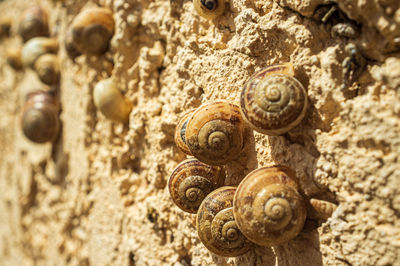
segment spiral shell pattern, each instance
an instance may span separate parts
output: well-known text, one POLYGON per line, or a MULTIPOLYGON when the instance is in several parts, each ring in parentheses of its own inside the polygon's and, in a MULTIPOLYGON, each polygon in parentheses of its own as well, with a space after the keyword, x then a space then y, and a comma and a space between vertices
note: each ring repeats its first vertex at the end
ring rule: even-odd
POLYGON ((173 171, 169 179, 168 186, 170 194, 175 204, 184 211, 191 213, 196 213, 201 203, 208 194, 224 184, 224 176, 220 167, 207 165, 193 158, 192 159, 188 159, 180 163, 173 171))
POLYGON ((298 80, 293 77, 294 73, 293 67, 290 63, 268 67, 258 72, 247 82, 242 91, 241 96, 241 112, 244 118, 250 125, 254 129, 259 132, 269 135, 280 135, 285 133, 300 123, 306 113, 308 102, 307 94, 303 86, 298 80))
POLYGON ((228 257, 234 257, 239 256, 247 252, 251 246, 250 242, 246 238, 239 229, 235 221, 233 214, 232 203, 236 188, 234 187, 221 187, 211 193, 205 198, 200 207, 197 214, 197 229, 200 240, 208 250, 218 255, 228 257))
POLYGON ((243 137, 244 125, 242 117, 240 114, 239 107, 233 104, 226 102, 216 102, 214 103, 205 105, 199 108, 195 111, 190 119, 186 128, 186 141, 192 155, 204 163, 212 165, 223 165, 237 157, 240 153, 243 147, 243 137))
POLYGON ((194 7, 198 14, 203 17, 207 19, 214 19, 219 16, 224 12, 225 8, 225 0, 194 0, 193 3, 194 3, 194 7))
POLYGON ((318 218, 321 219, 325 220, 332 216, 333 212, 336 210, 337 206, 336 204, 327 201, 316 199, 310 199, 310 203, 315 211, 318 218))
POLYGON ((188 112, 180 119, 177 126, 176 126, 174 138, 176 144, 179 149, 183 152, 188 155, 191 155, 191 153, 187 145, 186 140, 186 131, 187 125, 192 114, 192 112, 188 112))
POLYGON ((276 166, 274 167, 264 167, 253 171, 246 176, 240 184, 235 195, 234 204, 234 213, 235 219, 242 233, 250 240, 262 246, 273 246, 282 244, 294 238, 300 231, 304 224, 306 216, 306 209, 302 197, 297 191, 298 186, 295 177, 294 171, 284 166, 276 166))

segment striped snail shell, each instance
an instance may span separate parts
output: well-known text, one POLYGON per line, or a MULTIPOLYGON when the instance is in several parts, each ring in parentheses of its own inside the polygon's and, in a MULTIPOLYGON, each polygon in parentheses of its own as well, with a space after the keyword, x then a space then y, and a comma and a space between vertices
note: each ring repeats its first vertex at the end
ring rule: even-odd
POLYGON ((59 80, 60 76, 59 61, 57 55, 53 54, 44 54, 37 59, 34 65, 34 68, 39 78, 44 84, 51 85, 57 84, 59 80))
POLYGON ((336 204, 327 201, 316 199, 310 199, 310 203, 312 206, 316 214, 316 217, 320 219, 325 220, 332 216, 333 212, 336 210, 337 206, 336 204))
POLYGON ((234 200, 234 213, 235 219, 242 233, 250 240, 262 246, 271 246, 280 245, 287 242, 297 236, 303 227, 306 217, 306 208, 302 197, 297 190, 298 186, 294 171, 284 166, 276 166, 274 167, 265 167, 254 170, 245 177, 238 187, 234 200))
POLYGON ((26 42, 22 49, 21 54, 22 62, 24 66, 33 68, 36 61, 39 57, 45 54, 50 53, 57 53, 58 49, 58 42, 56 39, 44 37, 35 37, 26 42))
POLYGON ((225 0, 193 0, 194 7, 197 13, 201 16, 207 19, 214 19, 219 16, 224 12, 226 3, 225 4, 225 0))
POLYGON ((300 123, 306 113, 308 102, 307 94, 303 86, 298 80, 294 78, 294 67, 289 63, 277 65, 268 67, 259 71, 252 76, 243 88, 241 95, 241 113, 248 124, 256 131, 269 135, 280 135, 285 133, 300 123))
POLYGON ((183 152, 188 155, 191 155, 191 153, 187 145, 186 140, 186 128, 190 118, 193 112, 188 112, 180 119, 176 127, 174 137, 175 142, 178 148, 183 152))
POLYGON ((207 165, 201 162, 196 159, 192 158, 183 161, 175 168, 170 177, 168 182, 168 186, 171 197, 176 205, 184 211, 191 213, 196 213, 202 201, 210 192, 223 185, 225 178, 220 167, 207 165))
POLYGON ((243 139, 244 123, 238 106, 224 101, 218 101, 198 108, 192 115, 186 127, 186 142, 192 155, 204 163, 212 165, 222 165, 238 157, 243 147, 243 139))
POLYGON ((197 229, 200 240, 208 250, 220 256, 229 257, 234 257, 239 256, 247 252, 250 248, 251 244, 241 232, 234 218, 233 213, 232 203, 236 189, 235 187, 230 187, 226 186, 218 189, 209 194, 204 200, 200 206, 197 215, 197 229))
POLYGON ((34 37, 47 36, 49 35, 48 22, 48 18, 47 13, 41 6, 35 6, 25 11, 23 15, 19 26, 18 31, 22 38, 24 42, 29 40, 34 37))

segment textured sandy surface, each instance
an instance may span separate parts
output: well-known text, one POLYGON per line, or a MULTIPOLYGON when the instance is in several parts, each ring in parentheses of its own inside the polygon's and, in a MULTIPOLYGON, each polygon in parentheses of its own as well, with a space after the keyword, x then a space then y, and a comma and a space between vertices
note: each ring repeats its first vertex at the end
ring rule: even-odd
MULTIPOLYGON (((2 265, 400 265, 400 259, 400 58, 400 5, 398 0, 338 0, 340 10, 353 20, 354 35, 346 37, 335 34, 331 22, 323 23, 313 15, 318 5, 329 2, 321 0, 232 0, 223 16, 213 21, 208 21, 196 15, 191 0, 129 0, 82 1, 76 0, 53 1, 37 0, 50 11, 51 33, 63 41, 67 27, 82 8, 99 5, 113 9, 116 26, 109 53, 98 58, 81 56, 73 62, 62 47, 59 53, 62 62, 61 103, 62 133, 55 144, 35 145, 24 138, 20 129, 19 116, 24 96, 28 91, 44 87, 31 70, 16 72, 5 63, 5 47, 22 45, 18 36, 0 40, 0 157, 0 260, 2 265), (174 146, 173 137, 176 122, 183 112, 215 99, 225 99, 238 103, 241 88, 254 72, 268 65, 290 61, 294 65, 297 78, 306 86, 311 105, 303 122, 284 136, 270 137, 247 130, 244 151, 237 160, 226 165, 226 185, 237 185, 246 174, 258 167, 278 163, 293 167, 300 179, 303 192, 308 196, 338 202, 339 208, 327 222, 308 221, 299 236, 285 245, 272 248, 255 247, 245 256, 227 259, 213 255, 202 246, 196 234, 194 215, 184 213, 174 206, 166 187, 167 178, 173 169, 186 156, 174 146), (107 120, 95 109, 91 93, 96 82, 112 75, 122 91, 134 104, 129 124, 124 126, 107 120), (342 71, 351 58, 349 71, 342 71)), ((17 15, 35 1, 9 0, 0 3, 0 15, 13 15, 13 33, 18 25, 17 15)))

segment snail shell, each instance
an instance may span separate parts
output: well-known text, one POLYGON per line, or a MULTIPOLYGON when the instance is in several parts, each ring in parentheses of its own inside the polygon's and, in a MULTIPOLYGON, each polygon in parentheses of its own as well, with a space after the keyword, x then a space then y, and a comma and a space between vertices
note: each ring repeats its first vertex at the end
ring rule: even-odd
POLYGON ((32 67, 33 68, 36 61, 39 57, 45 54, 50 53, 57 53, 58 49, 58 43, 56 39, 43 37, 36 37, 32 39, 31 39, 23 46, 21 54, 22 60, 24 66, 32 67))
POLYGON ((306 217, 306 208, 302 197, 297 190, 298 186, 294 171, 284 166, 277 166, 273 167, 264 167, 253 171, 245 177, 238 187, 234 200, 234 213, 235 219, 242 233, 250 240, 262 246, 271 246, 280 245, 294 238, 302 230, 306 217))
POLYGON ((34 68, 39 78, 44 84, 51 85, 58 83, 60 75, 59 63, 58 58, 55 54, 46 54, 41 56, 35 61, 34 68))
POLYGON ((58 116, 59 110, 59 106, 57 101, 54 96, 46 92, 42 91, 36 91, 29 94, 28 95, 22 111, 22 120, 21 118, 22 128, 23 132, 26 137, 33 142, 42 143, 53 140, 57 137, 59 130, 60 125, 58 116))
POLYGON ((190 118, 193 112, 188 112, 180 119, 177 126, 176 126, 174 138, 176 144, 179 149, 183 152, 188 155, 192 155, 186 142, 186 128, 190 118))
POLYGON ((100 111, 105 117, 111 120, 121 122, 127 122, 129 118, 129 115, 132 109, 132 104, 126 100, 111 78, 109 78, 98 82, 95 87, 93 91, 94 104, 100 111))
POLYGON ((21 52, 21 48, 8 48, 6 52, 6 58, 7 62, 10 66, 16 70, 18 70, 22 69, 23 65, 22 66, 21 52))
POLYGON ((77 48, 74 42, 73 41, 73 33, 71 29, 67 31, 66 36, 64 41, 64 45, 68 55, 70 57, 73 59, 80 55, 81 55, 81 53, 77 48))
POLYGON ((300 123, 306 112, 308 101, 307 94, 303 86, 298 80, 294 78, 294 70, 292 64, 288 63, 268 67, 258 72, 250 78, 244 87, 241 94, 241 112, 245 120, 256 131, 269 135, 280 135, 285 133, 300 123))
POLYGON ((192 155, 204 163, 212 165, 222 165, 239 156, 243 146, 243 139, 244 123, 238 106, 227 102, 215 102, 198 108, 192 115, 186 127, 186 142, 192 155))
POLYGON ((197 229, 200 240, 208 250, 218 255, 226 257, 234 257, 239 256, 247 252, 250 248, 251 244, 241 232, 236 223, 233 214, 232 203, 236 189, 235 187, 229 187, 225 186, 218 189, 209 194, 204 200, 200 206, 197 215, 197 229))
POLYGON ((310 204, 312 205, 314 212, 315 210, 316 216, 320 219, 325 220, 332 216, 333 212, 336 210, 337 206, 336 204, 327 201, 315 199, 310 199, 310 204))
POLYGON ((112 11, 106 8, 99 8, 95 8, 87 9, 76 16, 73 22, 72 27, 72 38, 73 42, 76 47, 81 53, 98 54, 104 53, 108 48, 110 40, 114 33, 114 21, 112 11))
POLYGON ((18 31, 23 39, 24 43, 32 38, 42 36, 49 36, 48 22, 48 18, 47 13, 44 9, 39 6, 36 6, 29 9, 24 13, 21 21, 19 27, 18 31))
POLYGON ((223 185, 225 179, 220 167, 207 165, 193 158, 182 161, 173 171, 169 179, 168 186, 170 194, 175 204, 184 211, 191 213, 196 213, 201 203, 208 194, 217 188, 223 185))
POLYGON ((214 19, 219 16, 224 12, 225 8, 225 0, 193 0, 194 7, 197 13, 201 16, 207 19, 214 19))
POLYGON ((9 17, 5 17, 0 20, 0 38, 4 37, 8 37, 10 35, 11 23, 11 18, 9 17))

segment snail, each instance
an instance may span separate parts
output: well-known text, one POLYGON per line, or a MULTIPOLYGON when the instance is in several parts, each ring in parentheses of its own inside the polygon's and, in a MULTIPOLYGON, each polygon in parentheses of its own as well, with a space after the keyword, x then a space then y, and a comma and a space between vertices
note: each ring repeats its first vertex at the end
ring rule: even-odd
POLYGON ((11 23, 11 18, 9 17, 5 17, 0 20, 0 38, 7 37, 10 35, 11 23))
POLYGON ((189 121, 189 119, 192 114, 192 112, 188 112, 180 119, 177 126, 176 126, 174 138, 176 144, 179 149, 183 152, 188 155, 191 155, 191 153, 187 145, 186 140, 186 128, 189 121))
POLYGON ((98 82, 95 87, 93 91, 94 104, 106 118, 116 121, 123 122, 123 123, 128 121, 130 113, 132 109, 132 104, 125 99, 122 95, 120 91, 116 86, 112 79, 113 78, 109 78, 98 82))
POLYGON ((337 206, 336 204, 327 201, 316 199, 310 199, 310 203, 312 206, 317 218, 324 220, 325 220, 332 216, 333 212, 336 210, 337 206))
POLYGON ((96 7, 84 11, 77 15, 73 21, 71 31, 72 29, 72 39, 75 46, 79 52, 87 54, 100 54, 105 52, 108 48, 110 40, 114 33, 114 21, 112 11, 106 8, 100 8, 96 7))
POLYGON ((197 13, 201 16, 207 19, 214 19, 219 16, 224 12, 225 8, 225 0, 193 0, 194 7, 197 13))
POLYGON ((22 38, 24 42, 26 42, 31 39, 35 37, 44 36, 49 36, 48 22, 48 18, 47 13, 44 9, 39 6, 35 6, 25 11, 23 15, 19 26, 18 31, 22 38))
POLYGON ((81 53, 77 48, 73 41, 73 33, 71 29, 69 29, 66 34, 65 40, 64 41, 64 45, 67 53, 69 57, 70 57, 73 59, 80 55, 81 55, 81 53))
POLYGON ((305 115, 308 103, 307 94, 303 86, 298 80, 294 78, 294 69, 291 63, 276 65, 268 67, 254 74, 249 80, 244 87, 241 94, 241 112, 246 122, 256 131, 269 135, 280 135, 285 133, 300 123, 305 115))
POLYGON ((24 66, 31 67, 33 68, 36 61, 39 57, 45 54, 50 53, 56 53, 58 50, 58 43, 56 39, 44 37, 36 37, 32 39, 31 39, 23 46, 21 54, 22 61, 24 66))
POLYGON ((59 111, 59 105, 57 101, 54 96, 47 92, 41 91, 36 91, 27 95, 27 99, 24 105, 22 112, 22 117, 21 121, 22 127, 23 132, 26 137, 33 142, 42 143, 54 140, 57 136, 59 131, 60 124, 58 115, 59 111))
POLYGON ((39 78, 43 83, 48 85, 52 85, 56 84, 59 80, 60 74, 59 63, 57 55, 53 54, 44 54, 37 59, 34 65, 34 68, 39 78))
POLYGON ((297 190, 298 185, 294 171, 285 166, 276 166, 272 167, 265 167, 257 169, 248 174, 241 182, 236 191, 233 206, 234 217, 242 233, 251 241, 262 246, 274 246, 283 244, 297 236, 303 227, 306 217, 306 207, 302 197, 297 190))
POLYGON ((200 206, 197 214, 196 225, 199 237, 201 241, 208 250, 218 255, 226 257, 234 257, 239 256, 247 252, 251 248, 251 244, 241 232, 236 223, 233 214, 232 203, 236 189, 235 187, 224 186, 218 189, 209 194, 204 200, 200 206))
POLYGON ((7 62, 10 66, 16 70, 18 70, 22 69, 23 66, 21 56, 21 48, 17 47, 19 48, 8 48, 6 52, 6 58, 7 62))
POLYGON ((211 192, 224 184, 224 176, 220 167, 216 166, 210 166, 201 162, 194 158, 182 161, 173 171, 168 182, 168 186, 171 197, 176 205, 184 211, 191 213, 196 213, 203 199, 211 192))
POLYGON ((244 123, 237 105, 222 101, 218 101, 198 108, 192 115, 186 127, 186 142, 192 155, 204 163, 211 165, 222 165, 237 157, 240 153, 243 147, 243 139, 244 123))

